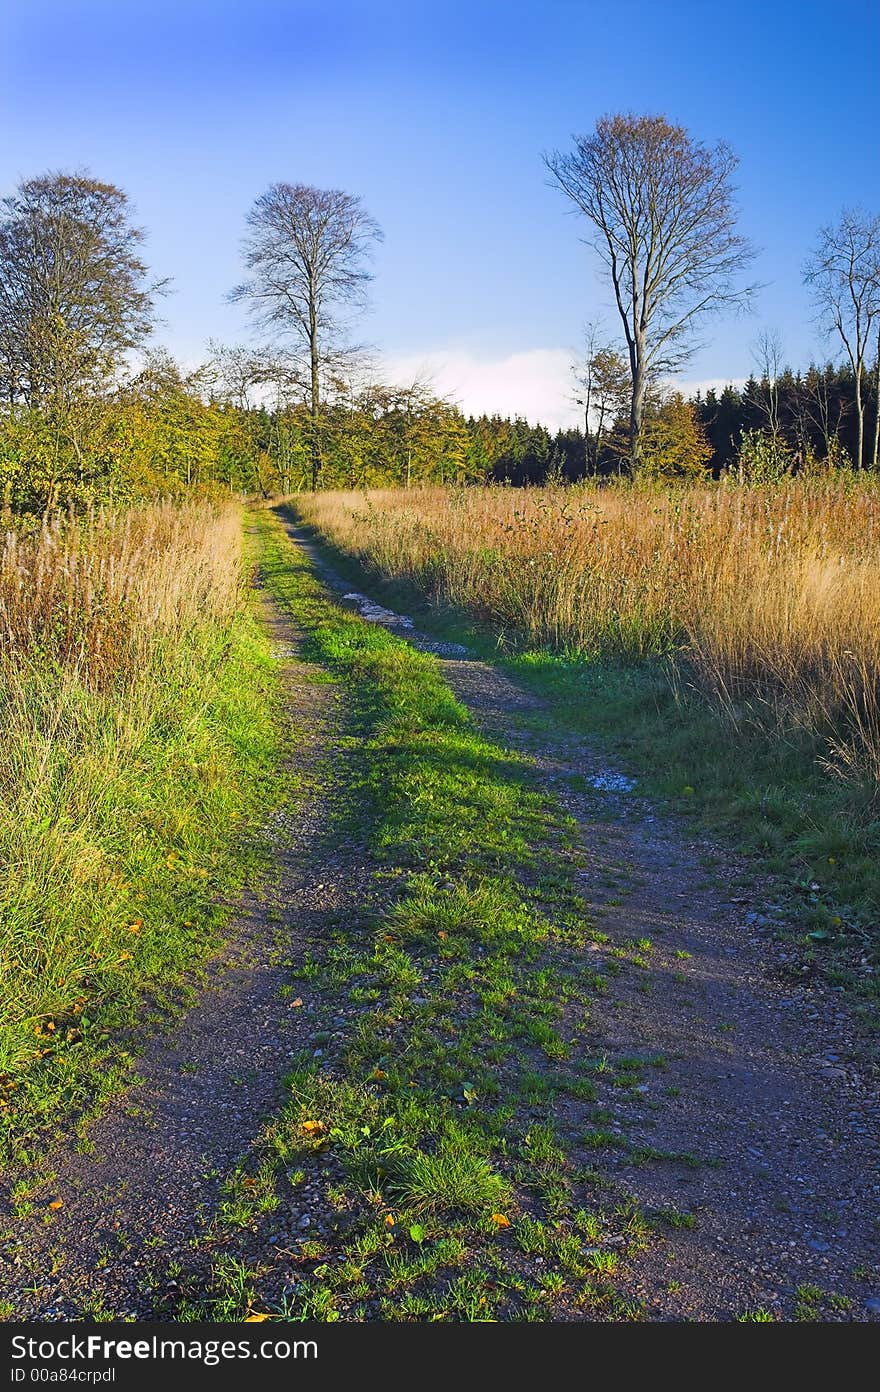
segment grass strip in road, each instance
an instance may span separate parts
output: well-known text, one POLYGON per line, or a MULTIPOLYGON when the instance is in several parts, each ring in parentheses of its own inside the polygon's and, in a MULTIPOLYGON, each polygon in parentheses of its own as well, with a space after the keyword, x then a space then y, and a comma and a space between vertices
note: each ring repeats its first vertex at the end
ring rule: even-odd
POLYGON ((302 964, 290 990, 312 996, 344 1029, 319 1033, 290 1081, 290 1100, 269 1129, 254 1160, 230 1181, 213 1288, 176 1310, 178 1317, 242 1318, 255 1309, 289 1319, 465 1320, 639 1317, 614 1291, 614 1272, 626 1253, 648 1241, 649 1225, 635 1206, 610 1195, 578 1154, 575 1117, 595 1095, 578 1037, 589 1021, 591 1001, 607 982, 585 963, 584 946, 594 933, 574 883, 579 861, 566 819, 541 795, 528 762, 484 737, 444 682, 437 660, 331 602, 276 520, 263 513, 262 582, 307 634, 309 655, 344 682, 357 730, 351 802, 377 862, 377 900, 354 919, 339 924, 324 956, 302 964), (296 1280, 285 1284, 265 1257, 269 1237, 296 1245, 296 1280), (307 1233, 286 1231, 287 1216, 301 1211, 304 1185, 312 1195, 307 1233))

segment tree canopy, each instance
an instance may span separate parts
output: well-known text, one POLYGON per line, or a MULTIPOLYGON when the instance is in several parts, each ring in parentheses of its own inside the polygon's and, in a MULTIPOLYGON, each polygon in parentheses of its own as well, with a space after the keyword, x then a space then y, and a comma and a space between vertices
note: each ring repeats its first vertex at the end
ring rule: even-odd
POLYGON ((86 390, 101 390, 115 375, 127 351, 139 347, 152 329, 156 286, 147 284, 147 268, 139 253, 145 233, 131 222, 129 201, 123 190, 83 173, 51 173, 23 181, 14 193, 0 201, 0 386, 7 401, 61 407, 86 390))

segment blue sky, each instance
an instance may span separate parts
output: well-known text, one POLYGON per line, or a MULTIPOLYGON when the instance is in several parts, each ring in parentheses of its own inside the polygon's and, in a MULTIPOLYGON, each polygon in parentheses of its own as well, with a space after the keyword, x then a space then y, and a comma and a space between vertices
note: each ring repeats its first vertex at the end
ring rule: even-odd
POLYGON ((689 382, 746 377, 753 365, 749 346, 764 327, 777 328, 794 364, 822 354, 800 273, 818 228, 850 203, 880 209, 880 167, 876 152, 880 9, 874 0, 764 0, 714 7, 688 0, 547 0, 543 3, 356 0, 211 0, 5 0, 0 10, 0 190, 47 168, 85 167, 127 189, 149 234, 148 256, 157 273, 175 278, 159 338, 185 360, 198 359, 209 336, 232 342, 248 335, 242 312, 223 300, 240 275, 239 248, 246 209, 269 183, 281 179, 358 192, 387 234, 377 258, 372 311, 362 330, 398 376, 425 365, 470 408, 516 410, 556 423, 566 417, 566 362, 586 319, 603 313, 617 333, 608 295, 561 195, 548 186, 540 155, 591 129, 598 115, 617 110, 664 113, 704 141, 727 140, 739 154, 741 229, 762 248, 753 274, 764 284, 753 317, 718 322, 684 375, 689 382))

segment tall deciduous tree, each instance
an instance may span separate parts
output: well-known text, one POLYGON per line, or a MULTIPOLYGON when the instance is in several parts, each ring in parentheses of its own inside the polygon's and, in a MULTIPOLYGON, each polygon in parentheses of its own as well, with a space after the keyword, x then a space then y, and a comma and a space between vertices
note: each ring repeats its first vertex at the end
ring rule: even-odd
POLYGON ((147 269, 138 252, 145 233, 131 223, 128 196, 114 185, 97 181, 87 174, 58 172, 28 179, 0 203, 0 379, 6 399, 44 408, 67 406, 86 389, 95 390, 112 377, 127 351, 140 345, 152 327, 155 291, 161 287, 146 284, 147 269))
MULTIPOLYGON (((844 210, 838 224, 821 229, 817 248, 804 271, 805 280, 812 288, 820 319, 827 330, 836 332, 842 341, 854 376, 857 435, 856 468, 864 465, 865 389, 869 350, 880 325, 880 216, 872 216, 857 210, 844 210)), ((878 430, 875 425, 873 462, 876 467, 878 430)), ((878 371, 880 367, 880 340, 878 336, 878 371)), ((880 423, 880 403, 878 399, 877 419, 880 423)))
POLYGON ((576 138, 572 152, 545 155, 545 163, 557 184, 592 225, 590 241, 607 268, 626 337, 631 376, 629 447, 634 468, 641 464, 644 407, 651 378, 680 366, 694 348, 693 331, 700 320, 726 306, 743 304, 751 289, 736 286, 739 275, 754 253, 745 239, 737 234, 732 177, 738 159, 723 142, 709 149, 662 117, 621 114, 600 118, 592 135, 576 138))
POLYGON ((352 314, 365 309, 367 284, 372 277, 367 263, 373 245, 383 237, 378 225, 364 207, 361 199, 337 190, 325 190, 277 182, 258 198, 248 215, 243 257, 250 276, 231 292, 231 300, 246 302, 260 328, 278 336, 304 358, 303 382, 309 411, 312 488, 317 488, 322 464, 320 421, 323 383, 346 353, 345 330, 352 314))

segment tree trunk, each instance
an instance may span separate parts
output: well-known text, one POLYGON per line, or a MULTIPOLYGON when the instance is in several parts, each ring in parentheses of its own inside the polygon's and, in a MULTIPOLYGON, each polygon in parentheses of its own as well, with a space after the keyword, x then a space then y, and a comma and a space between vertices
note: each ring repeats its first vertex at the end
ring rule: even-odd
POLYGON ((861 365, 859 365, 855 377, 855 390, 857 421, 857 449, 856 468, 861 470, 863 466, 864 446, 864 404, 862 394, 861 365))
POLYGON ((310 384, 310 441, 311 463, 311 492, 317 491, 322 465, 319 429, 320 400, 319 354, 316 305, 313 300, 310 306, 310 331, 309 336, 311 379, 310 384))
POLYGON ((594 441, 594 473, 598 476, 599 468, 600 451, 604 435, 604 424, 606 412, 606 406, 604 397, 600 397, 599 413, 594 441))
POLYGON ((630 356, 632 375, 632 389, 629 434, 631 466, 634 474, 644 462, 642 442, 644 409, 647 382, 642 355, 637 344, 630 348, 630 356))

